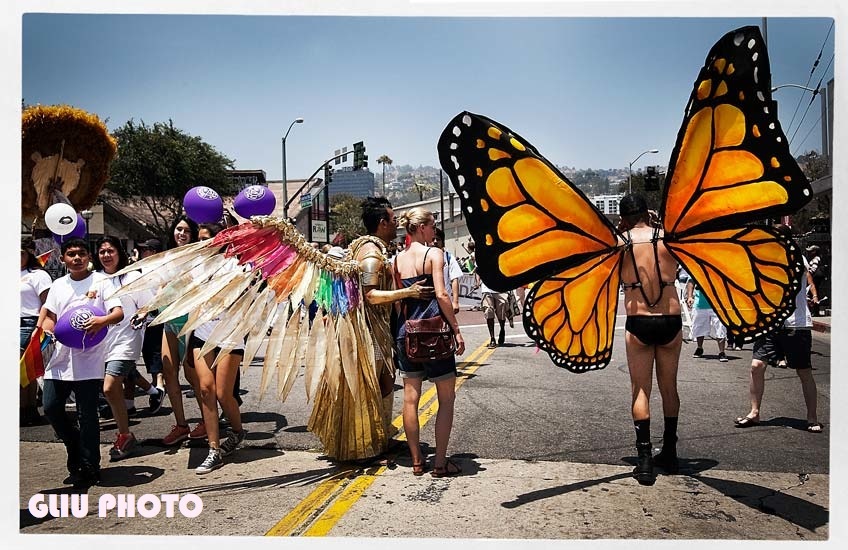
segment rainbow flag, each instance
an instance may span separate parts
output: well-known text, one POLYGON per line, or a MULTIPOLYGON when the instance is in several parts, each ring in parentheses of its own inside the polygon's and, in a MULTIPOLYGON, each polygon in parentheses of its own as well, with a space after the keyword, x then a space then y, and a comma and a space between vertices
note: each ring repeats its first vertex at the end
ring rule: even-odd
POLYGON ((42 267, 44 267, 49 259, 50 255, 53 253, 54 249, 52 249, 48 251, 43 253, 36 256, 36 258, 42 267))
POLYGON ((43 351, 52 343, 52 339, 45 333, 41 327, 36 327, 28 345, 20 359, 20 383, 21 387, 26 387, 32 382, 45 373, 43 351))

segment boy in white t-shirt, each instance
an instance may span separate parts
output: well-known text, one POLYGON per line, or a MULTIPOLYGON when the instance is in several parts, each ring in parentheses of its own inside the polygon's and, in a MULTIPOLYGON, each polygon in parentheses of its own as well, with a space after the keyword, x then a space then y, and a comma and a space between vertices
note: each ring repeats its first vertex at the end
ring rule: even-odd
MULTIPOLYGON (((107 347, 102 343, 82 349, 68 347, 57 341, 54 352, 45 368, 43 396, 44 412, 58 436, 66 446, 69 478, 75 485, 89 485, 99 483, 100 450, 99 445, 98 393, 102 387, 107 347), (71 422, 65 411, 65 403, 72 391, 75 395, 79 429, 71 422)), ((106 311, 107 315, 90 317, 85 323, 85 330, 91 334, 123 320, 123 313, 120 300, 112 299, 104 300, 104 292, 112 286, 103 275, 89 272, 87 268, 92 257, 84 240, 74 238, 62 244, 61 252, 68 274, 54 281, 40 314, 38 324, 48 333, 52 333, 59 317, 69 309, 82 305, 90 305, 106 311)))

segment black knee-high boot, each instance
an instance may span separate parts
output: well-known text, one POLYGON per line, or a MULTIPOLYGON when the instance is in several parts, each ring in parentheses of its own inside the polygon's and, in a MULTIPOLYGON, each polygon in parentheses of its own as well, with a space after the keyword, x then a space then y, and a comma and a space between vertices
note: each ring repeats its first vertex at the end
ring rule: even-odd
POLYGON ((637 453, 637 464, 633 472, 634 476, 638 483, 645 485, 652 485, 656 479, 654 472, 654 468, 650 438, 650 419, 634 421, 637 439, 636 443, 637 453))
POLYGON ((664 429, 662 450, 654 459, 655 464, 670 474, 674 474, 678 473, 679 467, 679 463, 676 451, 678 417, 664 417, 664 429))

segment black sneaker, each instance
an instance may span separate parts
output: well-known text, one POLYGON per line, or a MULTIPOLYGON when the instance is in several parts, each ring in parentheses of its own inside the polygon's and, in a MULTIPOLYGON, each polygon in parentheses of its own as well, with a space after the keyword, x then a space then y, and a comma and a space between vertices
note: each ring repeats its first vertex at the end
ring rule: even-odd
POLYGON ((73 482, 73 487, 90 487, 99 484, 101 480, 99 470, 88 466, 82 466, 78 472, 76 478, 73 482))
POLYGON ((246 432, 243 428, 241 431, 237 433, 230 430, 227 431, 227 437, 220 444, 221 456, 227 456, 233 453, 244 440, 246 432))
POLYGON ((720 362, 728 362, 728 359, 725 353, 724 352, 720 352, 718 358, 720 362))
POLYGON ((149 396, 149 401, 148 414, 153 415, 157 413, 161 408, 164 400, 165 392, 163 389, 156 387, 157 393, 149 396))
POLYGON ((692 357, 698 358, 703 356, 704 351, 703 348, 698 347, 693 354, 692 357))
POLYGON ((199 475, 203 475, 221 467, 223 465, 223 461, 221 451, 217 449, 210 448, 207 458, 195 469, 195 473, 199 475))
POLYGON ((99 415, 100 423, 104 423, 112 421, 114 417, 111 407, 107 404, 99 406, 98 411, 99 415))

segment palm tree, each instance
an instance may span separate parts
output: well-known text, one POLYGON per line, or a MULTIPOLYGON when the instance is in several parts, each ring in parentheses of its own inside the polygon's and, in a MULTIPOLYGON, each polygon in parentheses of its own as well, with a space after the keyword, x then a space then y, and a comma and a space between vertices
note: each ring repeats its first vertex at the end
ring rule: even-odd
POLYGON ((382 196, 386 197, 385 196, 385 168, 387 164, 390 165, 393 163, 393 160, 389 157, 383 153, 377 160, 378 163, 382 165, 382 196))

